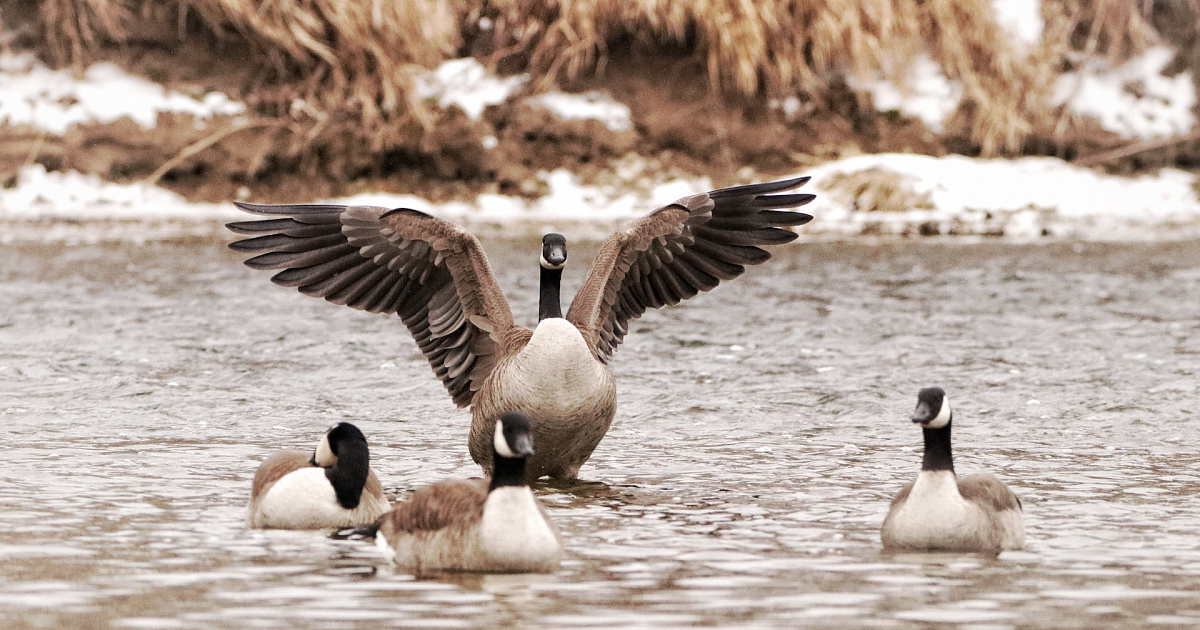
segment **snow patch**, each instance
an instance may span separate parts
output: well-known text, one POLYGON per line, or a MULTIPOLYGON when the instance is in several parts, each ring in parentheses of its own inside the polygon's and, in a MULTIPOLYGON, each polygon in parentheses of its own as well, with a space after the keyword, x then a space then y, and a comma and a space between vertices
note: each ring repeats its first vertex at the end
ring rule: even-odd
POLYGON ((60 219, 81 220, 139 219, 143 220, 188 219, 236 219, 244 216, 230 204, 191 203, 181 196, 158 186, 142 183, 123 184, 107 182, 95 175, 86 175, 76 172, 47 172, 42 165, 32 165, 21 169, 16 187, 0 190, 0 221, 60 219))
MULTIPOLYGON (((1038 238, 1044 235, 1100 240, 1168 239, 1200 236, 1200 204, 1193 189, 1197 177, 1174 168, 1133 178, 1106 175, 1052 158, 978 159, 961 156, 933 157, 909 154, 862 155, 808 169, 813 181, 799 191, 816 193, 818 199, 801 210, 817 218, 797 231, 810 237, 929 233, 1038 238)), ((23 168, 14 187, 0 190, 0 241, 16 238, 59 239, 144 239, 175 235, 166 229, 148 231, 102 225, 106 221, 139 221, 175 225, 179 233, 225 233, 217 221, 250 219, 229 203, 190 203, 175 193, 146 183, 118 184, 77 173, 46 172, 40 165, 23 168)), ((605 238, 620 221, 636 218, 685 196, 712 189, 712 181, 702 178, 642 184, 635 190, 623 180, 608 185, 586 185, 565 169, 541 174, 549 194, 536 200, 483 193, 473 200, 433 203, 418 196, 376 193, 326 200, 295 201, 412 208, 472 227, 498 226, 523 233, 569 225, 574 238, 605 238)))
POLYGON ((352 205, 372 205, 392 208, 407 207, 426 212, 445 219, 464 222, 497 223, 568 221, 607 223, 635 218, 687 195, 712 189, 711 181, 706 178, 665 182, 651 187, 644 192, 633 192, 618 186, 590 186, 581 184, 577 176, 563 169, 540 174, 549 191, 547 195, 532 201, 521 198, 489 193, 479 195, 473 203, 457 201, 435 204, 422 198, 409 195, 379 194, 365 194, 328 200, 329 203, 352 205))
POLYGON ((921 53, 915 57, 904 76, 899 79, 903 83, 899 87, 892 81, 879 78, 866 81, 848 78, 848 83, 852 89, 871 94, 877 111, 896 110, 908 116, 920 119, 931 131, 940 132, 946 119, 957 107, 962 95, 961 85, 946 78, 941 69, 928 55, 921 53))
POLYGON ((609 130, 620 133, 632 129, 631 112, 628 106, 616 101, 607 93, 600 91, 591 91, 579 94, 571 94, 559 91, 553 91, 530 98, 526 102, 550 111, 562 120, 582 120, 591 119, 600 120, 609 130))
POLYGON ((861 156, 824 164, 807 172, 813 176, 811 188, 819 197, 804 210, 818 218, 801 231, 842 231, 851 235, 874 223, 883 233, 892 233, 931 222, 940 233, 993 234, 1020 237, 1049 235, 1109 240, 1123 240, 1159 236, 1183 236, 1175 228, 1185 225, 1200 227, 1200 203, 1193 188, 1197 177, 1177 169, 1164 169, 1157 174, 1130 178, 1107 175, 1072 165, 1057 158, 1034 157, 1012 160, 971 158, 952 154, 941 158, 911 154, 883 154, 861 156), (846 175, 874 169, 900 174, 912 194, 926 202, 924 209, 910 209, 894 212, 874 212, 854 204, 864 193, 836 189, 835 183, 846 175))
POLYGON ((165 89, 160 85, 129 74, 110 63, 96 63, 87 69, 82 79, 76 79, 70 71, 49 69, 30 54, 0 53, 0 122, 12 125, 29 125, 60 136, 76 124, 87 122, 109 123, 127 116, 145 129, 154 128, 159 112, 189 113, 196 117, 198 124, 217 115, 238 115, 246 112, 245 104, 228 99, 224 93, 210 92, 200 99, 165 89))
POLYGON ((1044 26, 1044 20, 1041 13, 1042 0, 993 0, 992 6, 996 21, 1020 42, 1030 47, 1035 46, 1040 42, 1044 26))
POLYGON ((1127 138, 1149 138, 1187 133, 1196 124, 1192 110, 1196 103, 1196 95, 1190 72, 1184 72, 1172 77, 1161 76, 1161 71, 1176 54, 1169 47, 1157 46, 1117 67, 1104 67, 1100 61, 1091 61, 1079 72, 1062 75, 1056 86, 1055 103, 1065 103, 1075 112, 1096 117, 1104 128, 1127 138))
POLYGON ((456 104, 473 120, 479 120, 485 107, 506 102, 514 92, 522 87, 530 79, 526 73, 505 78, 492 76, 483 65, 473 58, 463 58, 446 61, 430 72, 417 76, 414 81, 414 87, 418 96, 423 99, 434 98, 443 109, 456 104))

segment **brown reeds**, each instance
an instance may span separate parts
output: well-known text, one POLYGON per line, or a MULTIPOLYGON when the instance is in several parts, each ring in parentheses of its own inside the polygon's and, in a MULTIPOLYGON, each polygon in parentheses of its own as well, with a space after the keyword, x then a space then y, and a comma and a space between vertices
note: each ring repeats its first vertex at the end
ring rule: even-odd
POLYGON ((62 62, 82 66, 98 49, 157 31, 162 38, 201 36, 218 41, 239 40, 252 50, 259 72, 260 114, 288 116, 294 99, 301 99, 309 112, 355 119, 375 150, 396 141, 396 120, 430 123, 410 89, 412 74, 468 49, 484 55, 493 67, 526 70, 543 86, 602 74, 611 56, 622 51, 694 57, 704 65, 710 90, 735 105, 791 96, 818 103, 842 92, 833 89, 848 77, 904 79, 906 67, 918 52, 927 53, 964 92, 954 123, 983 154, 1017 153, 1027 135, 1062 124, 1049 92, 1066 63, 1075 57, 1102 56, 1119 61, 1155 41, 1150 10, 1154 3, 1143 0, 1043 0, 1045 27, 1042 45, 1022 48, 994 21, 991 0, 676 0, 669 2, 627 2, 623 0, 495 0, 476 6, 461 0, 42 0, 40 10, 45 48, 62 62))
POLYGON ((306 111, 322 113, 347 113, 357 118, 371 136, 387 128, 387 123, 412 114, 420 118, 424 112, 409 88, 412 74, 454 55, 461 42, 459 28, 464 1, 447 0, 357 1, 325 0, 172 0, 153 2, 146 0, 43 0, 40 13, 47 50, 61 62, 80 66, 105 44, 126 44, 134 31, 141 38, 168 40, 184 37, 189 29, 214 40, 238 39, 256 53, 250 63, 263 67, 260 79, 267 93, 278 93, 273 113, 284 116, 300 98, 306 111))

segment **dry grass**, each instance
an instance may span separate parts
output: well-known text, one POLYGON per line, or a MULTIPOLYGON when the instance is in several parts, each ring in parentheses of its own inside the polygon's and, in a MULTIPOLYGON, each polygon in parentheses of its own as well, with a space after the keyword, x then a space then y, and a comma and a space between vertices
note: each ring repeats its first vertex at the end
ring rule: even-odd
POLYGON ((43 36, 49 52, 60 62, 82 67, 102 46, 157 39, 165 43, 198 33, 216 42, 238 40, 256 54, 251 63, 262 67, 260 87, 277 115, 287 115, 295 99, 303 99, 306 111, 322 114, 348 114, 357 118, 379 149, 389 139, 377 135, 398 119, 413 116, 428 124, 425 114, 409 88, 413 74, 454 55, 461 42, 459 27, 466 2, 453 0, 353 1, 331 0, 43 0, 40 9, 43 36))
POLYGON ((857 212, 904 212, 912 210, 932 210, 933 206, 929 193, 917 193, 912 184, 912 177, 889 170, 875 167, 849 173, 832 173, 821 182, 822 189, 833 198, 857 212))
POLYGON ((215 42, 239 41, 254 51, 253 63, 264 69, 253 91, 261 97, 260 113, 288 117, 293 99, 303 99, 314 116, 356 120, 375 151, 400 141, 405 128, 397 121, 417 121, 428 130, 430 119, 409 89, 412 74, 468 49, 483 53, 495 67, 528 69, 542 86, 601 74, 612 55, 625 51, 692 56, 704 64, 710 90, 732 103, 763 103, 769 98, 795 96, 818 103, 838 92, 832 88, 850 77, 905 77, 906 61, 922 50, 940 64, 948 78, 962 83, 964 99, 950 129, 961 129, 982 154, 1018 153, 1028 135, 1062 128, 1064 115, 1051 104, 1049 91, 1062 68, 1078 57, 1105 56, 1118 61, 1154 42, 1149 0, 1043 0, 1046 27, 1042 45, 1026 51, 1017 50, 992 16, 992 0, 685 0, 641 2, 614 0, 494 0, 477 9, 464 0, 41 0, 40 15, 44 46, 58 61, 82 67, 103 47, 139 41, 206 37, 215 42), (479 17, 491 19, 491 28, 480 28, 479 17))
POLYGON ((1045 0, 1046 39, 1040 47, 1023 53, 1011 46, 1011 36, 995 23, 990 0, 810 0, 804 2, 733 0, 681 0, 673 2, 624 3, 607 0, 511 0, 494 3, 499 12, 494 38, 496 56, 523 55, 532 71, 546 80, 573 79, 602 70, 611 47, 625 44, 651 53, 671 48, 687 50, 705 62, 711 87, 723 94, 747 99, 798 96, 820 102, 830 91, 831 85, 847 76, 870 78, 880 75, 902 82, 907 59, 924 50, 941 66, 948 78, 962 83, 964 98, 959 120, 984 155, 1019 152, 1025 137, 1056 119, 1050 92, 1066 56, 1103 54, 1117 60, 1138 52, 1155 39, 1141 0, 1045 0))

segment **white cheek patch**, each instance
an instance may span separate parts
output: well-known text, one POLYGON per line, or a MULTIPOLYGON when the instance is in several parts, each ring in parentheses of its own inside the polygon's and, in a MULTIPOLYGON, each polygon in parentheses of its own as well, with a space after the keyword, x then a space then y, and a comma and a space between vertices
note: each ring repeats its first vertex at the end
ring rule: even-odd
POLYGON ((554 270, 563 268, 565 265, 565 261, 563 264, 553 265, 546 260, 543 253, 539 258, 540 265, 544 268, 554 270))
POLYGON ((510 458, 516 458, 517 456, 510 448, 503 434, 503 422, 498 420, 495 425, 494 442, 494 448, 497 454, 503 457, 510 458))
POLYGON ((936 429, 945 427, 949 422, 951 415, 951 410, 948 398, 944 397, 939 412, 936 417, 924 425, 928 428, 936 429))
POLYGON ((327 467, 332 466, 336 463, 337 459, 329 446, 328 435, 324 435, 321 439, 317 446, 314 456, 314 460, 317 465, 323 467, 327 467))

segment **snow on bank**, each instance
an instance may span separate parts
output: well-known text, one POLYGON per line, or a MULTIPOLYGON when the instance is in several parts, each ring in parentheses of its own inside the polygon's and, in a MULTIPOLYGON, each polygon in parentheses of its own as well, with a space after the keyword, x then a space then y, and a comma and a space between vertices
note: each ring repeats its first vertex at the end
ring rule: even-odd
MULTIPOLYGON (((486 106, 506 103, 529 82, 529 74, 522 74, 501 78, 493 75, 477 60, 470 57, 445 61, 436 68, 415 78, 414 86, 420 99, 434 99, 442 109, 457 105, 471 120, 479 120, 486 106)), ((526 103, 547 110, 564 120, 596 119, 613 131, 620 132, 632 129, 631 111, 627 106, 614 100, 605 92, 596 90, 580 94, 571 94, 555 90, 528 98, 526 103)))
POLYGON ((1053 158, 979 159, 953 155, 939 158, 912 154, 864 155, 825 164, 811 170, 817 200, 807 208, 819 218, 820 230, 846 234, 926 232, 944 234, 990 234, 1021 238, 1048 236, 1104 240, 1193 237, 1200 235, 1200 201, 1195 190, 1196 176, 1180 170, 1165 168, 1157 174, 1128 178, 1107 175, 1053 158), (879 208, 885 199, 908 200, 898 212, 879 208))
POLYGON ((526 84, 529 77, 525 74, 502 78, 491 75, 483 65, 469 57, 446 61, 430 72, 419 75, 414 80, 414 87, 420 99, 435 99, 442 108, 457 106, 473 120, 479 120, 486 106, 504 103, 518 90, 526 84))
POLYGON ((0 122, 15 126, 28 125, 62 136, 72 126, 85 122, 107 123, 128 116, 143 128, 154 128, 159 112, 191 113, 200 122, 217 115, 237 115, 245 112, 245 106, 218 92, 210 92, 200 99, 164 89, 161 85, 128 74, 113 64, 99 63, 90 66, 82 79, 76 79, 70 71, 49 69, 30 54, 0 53, 0 122))
MULTIPOLYGON (((991 235, 1022 239, 1050 237, 1108 240, 1200 238, 1200 203, 1194 189, 1196 176, 1174 169, 1134 178, 1111 177, 1052 158, 984 160, 958 156, 936 157, 908 154, 881 154, 844 159, 807 170, 814 180, 802 190, 818 194, 817 200, 803 209, 817 218, 799 231, 809 237, 849 237, 861 235, 921 234, 991 235)), ((382 193, 327 200, 295 200, 414 208, 473 227, 493 226, 531 233, 558 225, 579 231, 572 238, 599 238, 619 224, 678 198, 713 188, 706 179, 668 181, 635 190, 621 185, 585 186, 571 173, 561 170, 543 174, 549 194, 534 201, 494 194, 482 194, 472 201, 434 203, 420 197, 382 193)), ((66 220, 100 223, 113 220, 190 225, 183 233, 194 233, 204 223, 220 234, 219 222, 248 218, 229 204, 194 204, 171 192, 144 183, 116 184, 76 173, 48 173, 40 166, 25 167, 15 187, 0 190, 0 239, 27 238, 32 226, 54 227, 66 220)))
POLYGON ((595 90, 580 94, 572 94, 559 91, 553 91, 533 97, 527 101, 531 104, 549 110, 562 120, 583 120, 592 119, 600 121, 610 130, 618 133, 632 129, 632 116, 629 107, 615 100, 605 92, 595 90))
POLYGON ((1161 72, 1176 54, 1166 46, 1157 46, 1119 66, 1109 68, 1100 60, 1089 61, 1079 72, 1063 75, 1056 85, 1056 102, 1067 104, 1075 113, 1096 117, 1103 128, 1127 138, 1149 138, 1188 133, 1196 123, 1192 111, 1196 101, 1196 90, 1189 71, 1170 77, 1163 76, 1161 72))

